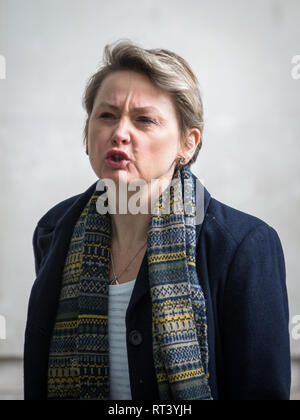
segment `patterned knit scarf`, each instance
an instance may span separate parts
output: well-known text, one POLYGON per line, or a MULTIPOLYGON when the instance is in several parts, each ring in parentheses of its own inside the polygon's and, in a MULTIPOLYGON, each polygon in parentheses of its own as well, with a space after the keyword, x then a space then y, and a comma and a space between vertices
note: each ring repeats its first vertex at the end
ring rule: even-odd
MULTIPOLYGON (((196 202, 194 180, 189 167, 182 167, 171 187, 164 191, 157 202, 156 213, 152 215, 149 226, 147 246, 149 281, 152 303, 153 354, 160 399, 165 400, 197 400, 212 399, 208 381, 208 353, 206 308, 204 296, 196 272, 196 231, 195 220, 196 202), (163 209, 170 208, 169 214, 163 209)), ((110 214, 99 214, 96 207, 97 200, 103 193, 96 189, 75 225, 64 267, 60 300, 50 348, 48 378, 48 399, 109 399, 108 289, 111 235, 111 223, 110 214)))

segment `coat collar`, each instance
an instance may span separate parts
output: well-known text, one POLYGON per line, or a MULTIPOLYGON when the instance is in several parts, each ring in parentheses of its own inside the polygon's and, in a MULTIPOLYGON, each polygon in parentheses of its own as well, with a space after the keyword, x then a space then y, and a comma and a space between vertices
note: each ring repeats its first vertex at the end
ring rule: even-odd
MULTIPOLYGON (((50 211, 40 221, 40 227, 44 227, 48 224, 53 226, 51 244, 46 257, 38 274, 35 284, 36 298, 39 302, 38 308, 40 308, 39 313, 35 315, 38 317, 38 322, 43 328, 52 330, 55 321, 59 300, 61 285, 61 281, 65 260, 72 235, 74 226, 79 218, 82 211, 95 190, 98 180, 85 191, 81 194, 68 206, 67 201, 60 204, 60 206, 66 205, 66 208, 62 207, 63 212, 56 221, 55 226, 52 223, 50 211)), ((147 281, 148 273, 147 252, 146 252, 139 271, 129 305, 128 312, 130 312, 138 301, 149 291, 149 286, 147 281)), ((200 201, 199 202, 200 210, 202 222, 196 225, 196 239, 197 243, 211 197, 210 194, 196 176, 193 173, 194 182, 198 183, 200 201)), ((43 231, 39 237, 39 244, 43 241, 43 231)), ((45 235, 49 235, 49 231, 45 235)))

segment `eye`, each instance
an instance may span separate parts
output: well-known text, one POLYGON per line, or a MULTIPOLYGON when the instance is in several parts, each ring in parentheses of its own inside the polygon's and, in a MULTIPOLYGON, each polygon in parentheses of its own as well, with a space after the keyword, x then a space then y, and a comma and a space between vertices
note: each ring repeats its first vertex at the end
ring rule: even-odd
POLYGON ((155 121, 150 118, 145 116, 141 116, 140 118, 139 116, 139 121, 147 124, 155 124, 155 121))
POLYGON ((114 115, 110 113, 106 112, 105 112, 101 114, 99 118, 103 118, 107 119, 113 117, 114 117, 114 115))

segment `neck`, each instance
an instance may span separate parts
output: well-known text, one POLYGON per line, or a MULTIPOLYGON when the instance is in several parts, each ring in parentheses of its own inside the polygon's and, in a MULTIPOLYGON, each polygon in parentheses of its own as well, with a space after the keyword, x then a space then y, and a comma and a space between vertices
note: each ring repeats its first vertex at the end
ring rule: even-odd
POLYGON ((128 250, 144 243, 147 241, 148 232, 148 228, 151 216, 147 214, 139 214, 135 215, 129 214, 111 214, 112 228, 112 242, 119 250, 124 249, 128 250))
POLYGON ((149 225, 153 210, 160 194, 167 188, 171 180, 170 177, 164 176, 153 181, 153 183, 143 185, 138 191, 138 197, 134 197, 137 193, 136 191, 129 191, 126 187, 126 194, 127 202, 123 195, 124 193, 124 188, 120 196, 119 189, 119 185, 116 186, 116 190, 111 193, 108 189, 108 196, 109 206, 112 210, 110 214, 112 225, 112 244, 120 251, 133 249, 147 241, 149 225), (138 207, 138 211, 132 210, 134 203, 138 207), (120 199, 122 199, 122 206, 120 206, 120 199), (126 205, 124 210, 124 201, 126 205))

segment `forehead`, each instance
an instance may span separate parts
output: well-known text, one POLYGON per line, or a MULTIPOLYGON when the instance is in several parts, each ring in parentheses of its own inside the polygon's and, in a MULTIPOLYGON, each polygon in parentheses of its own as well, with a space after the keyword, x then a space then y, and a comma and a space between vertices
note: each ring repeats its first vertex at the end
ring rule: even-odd
POLYGON ((130 107, 138 107, 157 106, 159 110, 170 111, 174 111, 174 108, 172 100, 169 94, 155 86, 146 75, 132 71, 122 70, 108 75, 104 80, 97 93, 94 105, 98 106, 102 102, 108 102, 119 107, 123 106, 125 102, 128 102, 130 107))

